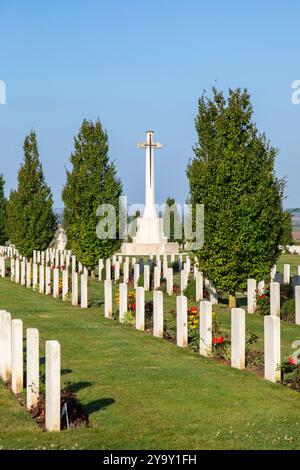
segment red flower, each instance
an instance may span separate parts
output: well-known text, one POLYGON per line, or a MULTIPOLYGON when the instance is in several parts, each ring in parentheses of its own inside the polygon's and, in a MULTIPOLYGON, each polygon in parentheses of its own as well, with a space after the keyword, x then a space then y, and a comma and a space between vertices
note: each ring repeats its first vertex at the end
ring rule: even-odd
POLYGON ((263 299, 267 296, 264 294, 260 294, 259 297, 259 299, 263 299))
POLYGON ((213 344, 222 344, 224 341, 224 337, 222 336, 218 337, 213 338, 213 344))
POLYGON ((291 356, 290 355, 289 361, 290 365, 296 366, 296 362, 294 358, 291 356))
POLYGON ((62 270, 65 270, 65 266, 63 264, 61 267, 62 270))
POLYGON ((48 283, 48 287, 51 287, 51 283, 48 283))
POLYGON ((51 268, 53 271, 55 269, 55 265, 52 265, 51 268))
POLYGON ((197 307, 193 306, 189 308, 189 313, 193 314, 197 314, 198 310, 197 311, 197 307))

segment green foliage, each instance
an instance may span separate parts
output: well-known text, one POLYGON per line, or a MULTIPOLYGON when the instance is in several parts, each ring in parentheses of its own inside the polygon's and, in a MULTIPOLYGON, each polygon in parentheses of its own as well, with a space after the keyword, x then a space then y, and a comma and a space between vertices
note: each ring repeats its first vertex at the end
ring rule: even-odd
POLYGON ((295 320, 295 299, 289 299, 285 301, 284 302, 281 309, 281 318, 284 320, 294 322, 295 320))
POLYGON ((292 245, 293 243, 292 230, 293 232, 292 218, 290 213, 287 209, 283 213, 282 228, 283 226, 282 245, 292 245))
POLYGON ((190 300, 195 300, 196 298, 196 281, 193 279, 188 282, 187 286, 184 291, 183 294, 185 296, 190 300))
POLYGON ((138 286, 140 287, 144 287, 144 274, 141 274, 139 277, 138 282, 138 286))
POLYGON ((7 240, 6 232, 5 228, 6 214, 6 200, 4 194, 4 187, 5 183, 4 178, 2 174, 0 174, 0 245, 4 245, 7 240))
POLYGON ((182 221, 174 198, 168 197, 165 204, 165 208, 163 214, 163 221, 164 233, 168 238, 169 242, 178 242, 179 244, 183 243, 183 232, 182 221))
POLYGON ((128 311, 124 314, 123 321, 124 324, 133 325, 135 324, 135 312, 131 310, 129 311, 128 311))
POLYGON ((187 171, 190 187, 189 204, 204 204, 205 220, 205 242, 203 247, 196 253, 205 276, 211 280, 218 289, 233 293, 239 289, 245 289, 248 278, 264 279, 279 256, 279 246, 282 242, 283 232, 282 222, 283 218, 282 202, 284 182, 276 178, 274 172, 274 163, 277 152, 268 142, 264 134, 260 134, 252 120, 253 111, 247 90, 229 90, 228 100, 214 88, 212 100, 204 94, 199 101, 198 115, 195 124, 198 139, 194 151, 194 158, 188 166, 187 171))
POLYGON ((269 288, 264 288, 264 292, 260 293, 257 290, 256 297, 256 313, 260 314, 261 315, 269 315, 270 313, 270 293, 269 288))
POLYGON ((99 258, 107 258, 117 251, 121 245, 118 235, 119 217, 119 198, 122 194, 122 185, 116 173, 115 163, 109 161, 109 150, 108 137, 99 120, 95 122, 84 120, 78 134, 75 138, 74 151, 71 156, 72 170, 67 172, 67 181, 62 193, 62 198, 65 204, 63 219, 69 245, 81 263, 88 267, 96 266, 99 258), (106 216, 97 217, 97 207, 103 204, 110 204, 115 207, 116 217, 116 238, 101 239, 97 236, 96 229, 100 220, 105 220, 106 216))
POLYGON ((33 250, 43 250, 47 249, 57 227, 57 220, 53 210, 53 200, 50 188, 46 185, 42 168, 39 158, 36 136, 35 132, 31 131, 24 141, 24 160, 19 170, 18 177, 18 186, 17 190, 12 190, 7 204, 6 233, 11 241, 22 255, 28 257, 32 256, 33 250))
POLYGON ((180 271, 179 266, 179 262, 177 261, 173 261, 175 262, 172 262, 171 266, 172 268, 174 273, 176 273, 180 271))

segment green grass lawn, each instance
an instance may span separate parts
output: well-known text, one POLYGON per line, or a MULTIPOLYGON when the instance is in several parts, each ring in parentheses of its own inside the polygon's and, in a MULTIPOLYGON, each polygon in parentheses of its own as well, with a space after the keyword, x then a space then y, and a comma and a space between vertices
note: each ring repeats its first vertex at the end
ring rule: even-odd
MULTIPOLYGON (((62 357, 62 385, 69 381, 89 415, 90 427, 86 429, 49 433, 42 432, 6 388, 0 382, 0 449, 219 449, 300 449, 300 395, 279 384, 275 385, 250 372, 235 370, 212 359, 206 359, 188 350, 183 350, 164 340, 153 337, 146 332, 140 332, 129 326, 103 318, 103 307, 84 310, 16 285, 5 279, 0 279, 0 308, 10 311, 14 318, 22 318, 25 327, 38 327, 41 339, 41 363, 44 358, 44 340, 56 339, 61 343, 62 357)), ((292 341, 300 338, 300 326, 282 322, 282 354, 285 359, 290 354, 292 341)), ((259 336, 258 346, 263 348, 263 318, 255 315, 247 315, 247 327, 259 336)), ((89 282, 89 298, 103 301, 103 283, 93 280, 89 282)), ((225 330, 230 330, 229 310, 222 304, 214 308, 225 330)), ((165 312, 175 307, 175 297, 169 298, 165 295, 165 312)), ((290 256, 289 260, 295 259, 295 270, 298 257, 290 256)))

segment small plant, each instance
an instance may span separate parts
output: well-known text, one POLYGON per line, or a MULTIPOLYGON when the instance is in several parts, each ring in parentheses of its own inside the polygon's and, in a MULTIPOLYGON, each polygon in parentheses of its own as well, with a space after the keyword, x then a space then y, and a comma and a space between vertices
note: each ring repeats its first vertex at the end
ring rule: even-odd
POLYGON ((190 300, 196 300, 196 282, 193 278, 190 282, 188 282, 187 286, 184 291, 184 295, 190 300))
POLYGON ((270 312, 270 295, 269 288, 265 288, 263 292, 256 290, 256 312, 261 315, 268 315, 270 312))
POLYGON ((155 290, 159 290, 163 292, 166 292, 166 289, 167 285, 166 280, 165 278, 161 278, 160 286, 155 290))
POLYGON ((299 392, 300 390, 300 364, 297 364, 294 358, 291 355, 288 362, 286 362, 282 363, 280 369, 281 369, 282 377, 282 383, 290 388, 291 388, 299 392))
POLYGON ((144 274, 142 274, 139 276, 138 283, 138 287, 144 287, 144 274))
POLYGON ((181 292, 180 287, 178 284, 173 284, 173 295, 180 295, 181 292))
POLYGON ((284 302, 281 309, 281 319, 287 321, 294 322, 295 320, 295 299, 289 299, 285 301, 284 302))
POLYGON ((129 310, 124 314, 123 321, 124 324, 134 325, 135 323, 135 314, 133 310, 129 310))
POLYGON ((65 295, 64 301, 67 303, 70 303, 72 298, 72 292, 69 290, 65 295))
POLYGON ((257 343, 257 341, 259 338, 255 333, 250 330, 247 330, 246 344, 245 353, 245 357, 246 367, 250 367, 263 368, 264 364, 264 355, 263 351, 253 348, 252 346, 257 343))
POLYGON ((227 338, 226 338, 222 335, 220 336, 215 336, 212 341, 212 355, 218 358, 224 359, 227 361, 229 361, 231 357, 231 341, 227 338))

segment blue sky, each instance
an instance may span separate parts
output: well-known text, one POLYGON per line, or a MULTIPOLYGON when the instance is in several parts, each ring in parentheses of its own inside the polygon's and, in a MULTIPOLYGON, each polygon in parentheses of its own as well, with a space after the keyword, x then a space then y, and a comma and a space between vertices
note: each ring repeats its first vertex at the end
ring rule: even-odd
POLYGON ((151 127, 155 132, 155 136, 163 145, 163 149, 156 153, 156 198, 158 203, 163 203, 169 194, 184 203, 188 190, 188 184, 185 174, 186 165, 193 154, 192 147, 195 142, 194 118, 197 112, 197 101, 203 89, 209 90, 213 85, 225 90, 229 87, 247 87, 251 95, 258 126, 280 151, 276 166, 278 177, 287 176, 285 207, 300 207, 299 173, 300 125, 300 105, 293 105, 291 99, 291 82, 300 78, 299 61, 299 31, 300 3, 294 0, 284 1, 186 0, 135 0, 82 0, 22 1, 0 0, 0 80, 5 81, 7 89, 7 105, 0 105, 0 171, 5 174, 7 192, 16 185, 16 176, 22 157, 22 146, 25 135, 33 128, 37 131, 40 154, 47 182, 52 188, 56 207, 62 207, 60 196, 73 144, 73 137, 77 132, 84 118, 93 119, 100 118, 109 135, 111 157, 116 160, 117 168, 130 202, 144 202, 144 152, 137 149, 137 142, 144 139, 144 132, 151 127))

